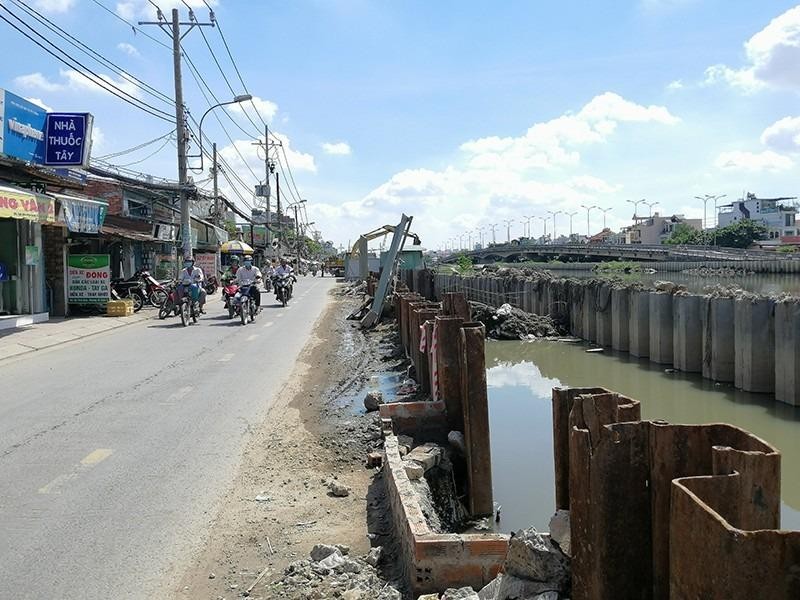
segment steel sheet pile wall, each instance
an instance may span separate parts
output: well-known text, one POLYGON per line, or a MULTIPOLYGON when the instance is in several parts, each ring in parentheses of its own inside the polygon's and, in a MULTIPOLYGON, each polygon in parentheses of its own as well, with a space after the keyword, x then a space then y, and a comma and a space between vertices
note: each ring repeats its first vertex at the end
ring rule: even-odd
POLYGON ((553 420, 557 508, 571 510, 573 600, 604 600, 608 598, 742 600, 787 600, 800 597, 800 532, 779 531, 780 507, 780 455, 775 448, 746 431, 726 424, 680 425, 638 420, 638 403, 602 389, 553 389, 553 420))
POLYGON ((506 302, 536 314, 550 314, 566 324, 571 334, 595 343, 686 372, 697 372, 714 381, 731 382, 738 388, 749 392, 774 394, 777 400, 800 407, 800 348, 800 311, 797 307, 798 299, 776 300, 745 293, 698 295, 675 290, 671 285, 654 292, 637 285, 625 286, 592 280, 584 281, 555 278, 540 273, 530 277, 483 275, 471 276, 437 273, 433 277, 433 295, 439 297, 446 292, 463 292, 467 299, 498 306, 506 302))

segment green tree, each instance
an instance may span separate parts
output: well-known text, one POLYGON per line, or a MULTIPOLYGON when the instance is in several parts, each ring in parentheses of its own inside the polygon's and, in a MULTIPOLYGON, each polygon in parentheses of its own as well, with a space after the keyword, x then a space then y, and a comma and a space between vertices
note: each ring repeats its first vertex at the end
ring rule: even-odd
POLYGON ((473 269, 473 264, 470 258, 465 255, 466 254, 461 254, 458 258, 456 262, 456 266, 459 273, 463 274, 471 272, 473 269))
POLYGON ((666 239, 664 243, 672 245, 698 245, 704 243, 703 234, 700 230, 695 229, 684 223, 679 223, 673 230, 670 236, 666 239))
POLYGON ((766 239, 767 235, 767 227, 761 223, 747 219, 743 219, 724 227, 718 228, 715 235, 712 235, 712 242, 719 246, 737 248, 748 248, 754 241, 766 239))

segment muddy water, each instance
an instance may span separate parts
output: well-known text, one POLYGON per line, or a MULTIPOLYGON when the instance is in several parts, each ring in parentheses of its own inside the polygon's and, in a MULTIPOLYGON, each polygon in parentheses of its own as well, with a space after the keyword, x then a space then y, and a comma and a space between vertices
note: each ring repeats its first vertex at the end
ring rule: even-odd
POLYGON ((551 342, 493 342, 487 343, 486 358, 489 395, 494 493, 496 502, 502 505, 502 517, 498 530, 509 531, 533 525, 545 531, 554 507, 551 389, 555 386, 601 386, 640 400, 644 419, 661 419, 675 423, 727 422, 745 428, 779 448, 782 453, 782 527, 800 530, 800 410, 776 402, 769 397, 737 391, 730 386, 718 386, 696 375, 665 372, 663 367, 610 351, 603 353, 585 353, 586 345, 551 342))

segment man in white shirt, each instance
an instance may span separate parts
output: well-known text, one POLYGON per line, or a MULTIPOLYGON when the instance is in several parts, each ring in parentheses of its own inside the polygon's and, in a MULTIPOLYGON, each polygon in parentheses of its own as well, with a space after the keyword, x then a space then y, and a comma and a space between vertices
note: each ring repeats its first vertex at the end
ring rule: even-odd
POLYGON ((246 285, 250 286, 248 292, 250 298, 254 301, 257 308, 260 307, 260 292, 258 288, 258 284, 262 278, 262 274, 258 267, 253 266, 252 256, 245 256, 243 264, 236 272, 236 279, 237 283, 240 287, 246 285))
POLYGON ((202 270, 194 265, 194 260, 191 256, 184 259, 184 267, 181 271, 178 278, 178 295, 181 299, 185 292, 186 287, 192 284, 197 284, 199 289, 199 305, 201 313, 205 313, 204 306, 206 298, 206 293, 203 287, 204 275, 202 270))
POLYGON ((288 263, 288 261, 285 257, 281 259, 280 266, 275 269, 275 276, 285 275, 289 275, 293 274, 293 269, 288 263))

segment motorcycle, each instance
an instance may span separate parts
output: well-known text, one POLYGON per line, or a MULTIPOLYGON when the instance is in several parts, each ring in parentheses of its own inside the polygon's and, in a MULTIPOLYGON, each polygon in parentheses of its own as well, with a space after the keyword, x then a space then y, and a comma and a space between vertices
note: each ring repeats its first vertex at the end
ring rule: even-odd
POLYGON ((203 285, 207 295, 213 295, 219 287, 219 283, 216 276, 212 275, 205 280, 203 285))
POLYGON ((233 280, 223 281, 222 293, 222 297, 224 301, 224 307, 229 313, 229 318, 233 318, 236 314, 235 307, 231 299, 235 296, 238 289, 238 284, 233 280))
POLYGON ((168 292, 164 285, 158 281, 146 270, 141 270, 136 272, 131 280, 138 278, 144 285, 146 299, 154 306, 161 307, 167 299, 168 292))
POLYGON ((159 319, 163 320, 172 313, 176 316, 180 313, 180 301, 178 297, 177 286, 173 281, 164 286, 167 293, 167 297, 163 304, 159 307, 159 319))
POLYGON ((285 274, 283 275, 277 275, 273 277, 273 285, 275 292, 276 299, 285 307, 292 296, 293 284, 294 276, 289 274, 285 274))
POLYGON ((186 326, 191 323, 197 323, 198 316, 200 313, 199 299, 200 295, 199 285, 196 283, 184 286, 184 293, 179 306, 182 325, 186 326))
POLYGON ((231 307, 229 307, 229 317, 233 318, 234 314, 239 315, 242 325, 246 325, 248 319, 253 322, 257 313, 258 309, 254 301, 250 298, 249 293, 251 285, 243 285, 238 288, 236 294, 232 297, 231 307))
POLYGON ((113 279, 111 283, 111 297, 116 300, 128 298, 132 300, 134 312, 138 312, 144 306, 146 299, 146 290, 143 282, 139 278, 126 280, 124 279, 113 279))

